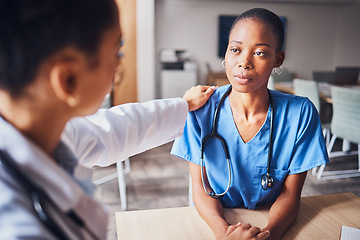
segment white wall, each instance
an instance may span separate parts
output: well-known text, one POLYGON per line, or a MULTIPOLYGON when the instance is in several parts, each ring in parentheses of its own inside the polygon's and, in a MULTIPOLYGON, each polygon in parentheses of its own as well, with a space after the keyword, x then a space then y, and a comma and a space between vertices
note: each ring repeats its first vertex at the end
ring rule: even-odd
POLYGON ((137 13, 136 11, 137 31, 137 87, 138 101, 143 102, 155 99, 156 86, 155 75, 155 63, 156 59, 155 54, 155 0, 136 0, 137 7, 136 5, 137 13))
POLYGON ((311 78, 313 70, 333 70, 336 65, 360 65, 360 3, 353 5, 318 4, 280 3, 253 3, 233 1, 205 1, 183 0, 155 0, 155 41, 157 90, 159 85, 159 67, 158 58, 160 49, 165 48, 186 49, 193 53, 199 68, 199 83, 204 83, 206 71, 205 63, 209 62, 214 71, 222 71, 221 63, 222 59, 217 57, 218 19, 219 14, 238 15, 249 8, 258 7, 263 7, 273 11, 279 15, 287 18, 287 29, 285 47, 286 58, 283 67, 297 73, 300 78, 311 78))

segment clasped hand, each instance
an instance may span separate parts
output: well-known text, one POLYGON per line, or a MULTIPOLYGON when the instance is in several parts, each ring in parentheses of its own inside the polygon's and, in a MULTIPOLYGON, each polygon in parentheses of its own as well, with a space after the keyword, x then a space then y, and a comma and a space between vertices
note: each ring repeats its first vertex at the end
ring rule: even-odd
POLYGON ((261 229, 260 228, 251 226, 249 223, 243 224, 239 223, 235 225, 230 225, 227 230, 225 235, 224 240, 263 240, 267 239, 270 235, 270 231, 261 231, 261 229))

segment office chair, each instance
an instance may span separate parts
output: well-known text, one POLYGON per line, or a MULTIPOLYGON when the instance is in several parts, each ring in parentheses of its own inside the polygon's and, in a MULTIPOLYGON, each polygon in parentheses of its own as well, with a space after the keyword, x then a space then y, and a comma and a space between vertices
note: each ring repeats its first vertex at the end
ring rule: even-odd
MULTIPOLYGON (((321 105, 319 94, 318 83, 312 80, 305 80, 297 78, 293 79, 295 94, 301 96, 307 97, 312 101, 318 112, 320 115, 321 105)), ((326 147, 328 147, 330 142, 330 123, 325 121, 321 122, 323 133, 325 139, 326 147)), ((316 175, 317 168, 313 168, 312 171, 312 175, 316 175)))
POLYGON ((273 90, 275 90, 275 82, 274 84, 275 81, 273 75, 270 75, 268 82, 268 89, 273 90))
POLYGON ((190 172, 189 174, 189 193, 188 191, 189 204, 187 205, 191 206, 189 207, 194 206, 193 200, 192 187, 192 182, 190 172))
MULTIPOLYGON (((130 168, 130 162, 128 157, 127 159, 123 160, 119 160, 116 162, 117 172, 108 176, 106 176, 93 182, 97 186, 105 183, 108 182, 117 178, 118 180, 121 207, 125 212, 127 208, 126 181, 125 180, 125 175, 129 173, 131 169, 130 168)), ((111 107, 112 106, 111 95, 112 94, 107 94, 102 104, 101 108, 105 108, 107 109, 111 107)))
POLYGON ((332 171, 324 171, 326 165, 325 164, 321 166, 317 174, 317 180, 326 180, 360 176, 360 89, 354 89, 343 87, 338 87, 334 86, 330 88, 333 102, 333 115, 331 123, 331 131, 333 135, 329 144, 328 151, 330 159, 342 156, 358 155, 358 168, 356 169, 332 171), (332 151, 336 139, 339 138, 357 144, 357 151, 332 151))
POLYGON ((295 94, 301 96, 308 97, 312 102, 315 106, 319 113, 320 113, 320 109, 321 107, 320 102, 319 91, 317 82, 316 82, 312 80, 307 80, 296 78, 293 80, 294 86, 295 94))
POLYGON ((106 176, 93 182, 97 186, 105 183, 115 179, 117 178, 118 180, 119 189, 120 197, 121 208, 125 211, 127 210, 127 203, 126 186, 125 175, 129 173, 131 169, 130 170, 130 165, 129 158, 128 158, 123 161, 119 160, 116 162, 117 172, 108 176, 106 176))

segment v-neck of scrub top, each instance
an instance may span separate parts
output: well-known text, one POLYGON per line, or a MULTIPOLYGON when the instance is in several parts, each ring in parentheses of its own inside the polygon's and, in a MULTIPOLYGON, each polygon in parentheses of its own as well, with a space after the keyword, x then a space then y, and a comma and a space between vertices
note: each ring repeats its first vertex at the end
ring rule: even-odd
POLYGON ((232 121, 231 127, 234 132, 238 137, 241 143, 245 145, 252 145, 252 142, 256 141, 256 139, 263 137, 264 134, 268 136, 269 141, 270 139, 269 140, 270 131, 269 133, 270 127, 271 115, 272 107, 270 103, 268 109, 267 114, 265 120, 259 129, 256 133, 249 141, 245 142, 242 137, 236 125, 232 110, 230 105, 229 96, 225 99, 224 103, 224 106, 223 110, 225 110, 226 114, 230 114, 232 121))

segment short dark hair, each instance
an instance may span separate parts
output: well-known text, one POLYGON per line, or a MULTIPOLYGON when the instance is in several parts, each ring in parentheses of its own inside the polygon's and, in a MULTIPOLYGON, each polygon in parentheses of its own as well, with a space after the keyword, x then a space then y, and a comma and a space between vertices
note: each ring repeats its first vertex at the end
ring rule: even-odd
POLYGON ((237 17, 233 24, 231 28, 230 33, 238 21, 245 19, 255 19, 260 21, 269 26, 275 35, 277 42, 277 46, 276 50, 279 51, 282 49, 284 42, 284 27, 283 23, 279 17, 279 16, 274 13, 273 12, 263 8, 254 8, 246 11, 237 17))
POLYGON ((80 51, 90 57, 96 56, 99 48, 100 42, 105 31, 111 28, 118 20, 118 12, 116 4, 113 0, 0 0, 0 88, 6 90, 13 96, 18 96, 23 89, 32 82, 42 62, 53 54, 67 47, 72 47, 80 51))

